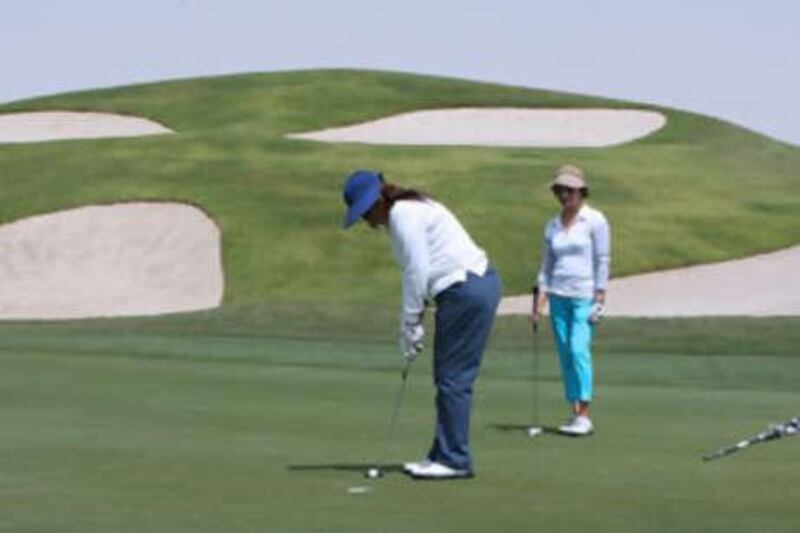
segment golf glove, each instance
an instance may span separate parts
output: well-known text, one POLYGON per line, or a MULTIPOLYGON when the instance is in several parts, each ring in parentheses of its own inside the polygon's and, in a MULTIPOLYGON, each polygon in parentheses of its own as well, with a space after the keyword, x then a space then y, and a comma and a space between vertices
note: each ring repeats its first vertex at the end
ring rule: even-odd
POLYGON ((401 354, 406 360, 413 361, 423 349, 424 328, 420 317, 417 321, 410 322, 405 320, 402 325, 399 337, 401 354))
POLYGON ((600 303, 594 303, 591 312, 589 316, 589 322, 592 324, 597 324, 604 315, 605 313, 605 308, 604 304, 600 303))

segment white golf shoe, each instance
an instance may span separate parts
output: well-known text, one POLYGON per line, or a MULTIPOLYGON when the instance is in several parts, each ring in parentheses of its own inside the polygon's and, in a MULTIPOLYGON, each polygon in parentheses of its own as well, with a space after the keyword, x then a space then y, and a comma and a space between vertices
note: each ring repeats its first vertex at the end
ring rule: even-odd
POLYGON ((564 434, 572 436, 587 436, 593 434, 593 425, 589 417, 583 415, 579 415, 574 417, 566 424, 559 427, 559 431, 564 434))
POLYGON ((403 470, 405 473, 412 474, 413 472, 426 467, 432 462, 428 459, 424 459, 418 462, 412 462, 404 463, 403 470))
POLYGON ((404 466, 404 470, 415 479, 428 480, 460 479, 473 477, 472 471, 454 469, 443 464, 427 460, 417 463, 408 463, 404 466))

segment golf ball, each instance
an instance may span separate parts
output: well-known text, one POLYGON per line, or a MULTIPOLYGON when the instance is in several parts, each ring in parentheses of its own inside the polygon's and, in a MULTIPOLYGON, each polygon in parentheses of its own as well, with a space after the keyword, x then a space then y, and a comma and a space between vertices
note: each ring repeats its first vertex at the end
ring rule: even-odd
POLYGON ((377 468, 370 468, 366 473, 366 477, 370 478, 371 479, 375 479, 381 477, 382 475, 381 471, 377 468))

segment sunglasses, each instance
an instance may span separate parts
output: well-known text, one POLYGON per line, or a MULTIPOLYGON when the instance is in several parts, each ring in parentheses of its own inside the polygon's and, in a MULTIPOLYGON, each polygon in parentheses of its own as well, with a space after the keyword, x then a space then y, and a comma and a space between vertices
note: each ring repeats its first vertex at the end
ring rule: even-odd
POLYGON ((559 196, 563 194, 573 194, 578 193, 581 189, 567 187, 558 185, 552 187, 552 192, 553 190, 554 195, 559 196))

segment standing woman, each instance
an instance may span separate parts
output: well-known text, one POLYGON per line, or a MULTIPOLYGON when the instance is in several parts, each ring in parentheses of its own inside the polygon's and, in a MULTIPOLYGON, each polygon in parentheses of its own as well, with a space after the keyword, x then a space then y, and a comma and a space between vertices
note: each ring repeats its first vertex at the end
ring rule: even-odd
POLYGON ((350 175, 343 187, 344 200, 348 207, 344 222, 345 229, 362 218, 373 228, 388 227, 396 259, 402 273, 402 306, 400 320, 400 348, 404 359, 413 360, 421 350, 424 333, 422 322, 426 299, 435 298, 436 305, 433 367, 437 417, 433 444, 424 461, 404 464, 404 471, 416 479, 447 479, 473 477, 473 465, 469 444, 469 427, 473 387, 501 295, 500 278, 490 266, 485 252, 475 244, 452 213, 441 204, 417 191, 384 182, 381 173, 361 170, 350 175))
MULTIPOLYGON (((572 409, 572 418, 558 429, 563 433, 574 436, 588 436, 594 429, 588 413, 593 394, 593 372, 590 346, 595 324, 603 313, 610 266, 610 232, 608 223, 603 214, 585 203, 589 193, 582 170, 576 166, 568 165, 559 168, 550 188, 561 205, 561 213, 549 221, 545 228, 542 260, 538 278, 539 300, 535 309, 541 309, 547 301, 550 307, 550 316, 560 362, 566 398, 572 409)), ((535 313, 532 320, 539 320, 535 313)))

